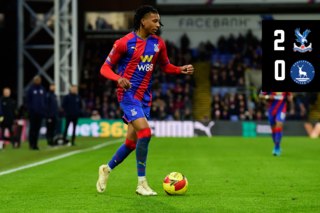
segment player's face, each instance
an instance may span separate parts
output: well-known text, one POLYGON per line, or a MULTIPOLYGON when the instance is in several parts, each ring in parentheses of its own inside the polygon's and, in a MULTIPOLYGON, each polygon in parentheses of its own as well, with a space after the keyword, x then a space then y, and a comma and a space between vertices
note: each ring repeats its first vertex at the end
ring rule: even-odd
POLYGON ((71 87, 71 92, 72 94, 76 94, 77 92, 77 88, 78 87, 75 86, 71 87))
POLYGON ((5 97, 9 97, 11 94, 11 90, 7 89, 4 89, 3 94, 5 97))
POLYGON ((50 89, 51 91, 55 91, 55 85, 50 85, 50 89))
POLYGON ((159 14, 155 14, 151 13, 148 17, 145 17, 147 18, 142 21, 144 21, 143 25, 144 23, 144 28, 148 33, 149 34, 153 34, 151 35, 157 34, 155 33, 159 30, 160 26, 160 18, 159 14))

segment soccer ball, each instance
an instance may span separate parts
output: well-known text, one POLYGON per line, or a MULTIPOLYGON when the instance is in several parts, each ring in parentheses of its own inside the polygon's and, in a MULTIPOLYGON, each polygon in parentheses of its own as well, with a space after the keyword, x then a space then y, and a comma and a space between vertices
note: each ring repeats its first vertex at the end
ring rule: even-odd
POLYGON ((178 172, 173 172, 166 176, 165 180, 164 178, 163 187, 165 191, 168 195, 182 195, 186 193, 188 186, 188 182, 185 176, 182 174, 178 172))

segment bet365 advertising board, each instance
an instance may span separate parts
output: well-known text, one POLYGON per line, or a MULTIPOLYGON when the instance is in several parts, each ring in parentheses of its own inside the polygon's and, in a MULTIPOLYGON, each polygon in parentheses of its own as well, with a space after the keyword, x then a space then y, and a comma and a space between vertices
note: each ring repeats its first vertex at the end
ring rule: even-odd
MULTIPOLYGON (((246 122, 218 121, 200 122, 202 121, 149 121, 149 125, 153 136, 158 137, 192 137, 203 136, 207 137, 222 136, 241 136, 246 137, 267 136, 271 136, 271 129, 268 121, 250 121, 246 122)), ((101 120, 97 121, 92 119, 80 118, 76 128, 76 136, 93 137, 126 137, 127 133, 127 125, 121 120, 101 120)), ((283 129, 284 135, 291 136, 309 136, 313 138, 318 138, 320 135, 320 123, 299 121, 286 121, 283 129)), ((72 136, 73 125, 71 123, 68 129, 68 136, 72 136)), ((63 119, 62 130, 65 130, 65 119, 63 119)))

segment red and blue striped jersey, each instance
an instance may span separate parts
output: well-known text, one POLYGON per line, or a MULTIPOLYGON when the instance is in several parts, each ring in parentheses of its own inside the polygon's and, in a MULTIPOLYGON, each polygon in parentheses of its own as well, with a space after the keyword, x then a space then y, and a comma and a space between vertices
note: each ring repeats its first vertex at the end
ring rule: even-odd
POLYGON ((132 83, 131 87, 128 91, 124 91, 118 84, 118 91, 117 93, 119 102, 131 98, 137 99, 141 101, 143 105, 151 106, 152 96, 151 90, 153 70, 157 62, 162 65, 168 64, 169 60, 167 56, 167 51, 165 43, 161 38, 155 35, 151 35, 148 39, 144 40, 138 36, 137 36, 135 32, 132 32, 115 42, 113 47, 106 60, 109 65, 114 66, 118 61, 119 73, 120 76, 127 79, 132 83))
POLYGON ((285 113, 286 113, 286 97, 291 96, 291 92, 262 92, 261 90, 261 94, 266 95, 273 95, 274 97, 274 99, 269 99, 269 101, 268 110, 270 115, 276 115, 279 111, 285 113))

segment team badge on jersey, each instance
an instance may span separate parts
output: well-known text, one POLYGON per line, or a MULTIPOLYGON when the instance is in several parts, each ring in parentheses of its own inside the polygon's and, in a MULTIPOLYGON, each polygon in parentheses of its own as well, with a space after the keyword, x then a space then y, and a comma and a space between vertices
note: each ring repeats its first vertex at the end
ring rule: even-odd
POLYGON ((154 50, 155 52, 159 52, 159 48, 158 45, 160 44, 154 44, 154 50))
POLYGON ((291 77, 294 82, 298 84, 303 85, 310 83, 313 79, 315 74, 315 71, 313 65, 309 62, 305 60, 301 60, 294 63, 290 70, 291 77))
POLYGON ((309 46, 307 46, 306 48, 305 43, 308 42, 306 38, 307 38, 308 35, 311 31, 307 29, 307 30, 304 31, 302 35, 301 36, 300 29, 296 29, 295 32, 296 37, 297 37, 296 41, 300 43, 301 43, 300 47, 295 44, 297 43, 294 43, 294 49, 293 47, 294 52, 298 51, 299 52, 304 53, 309 51, 310 53, 312 50, 312 45, 310 42, 309 46))
POLYGON ((134 107, 131 111, 133 117, 134 116, 138 113, 135 111, 135 108, 134 107))

